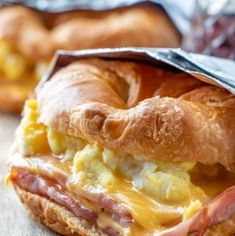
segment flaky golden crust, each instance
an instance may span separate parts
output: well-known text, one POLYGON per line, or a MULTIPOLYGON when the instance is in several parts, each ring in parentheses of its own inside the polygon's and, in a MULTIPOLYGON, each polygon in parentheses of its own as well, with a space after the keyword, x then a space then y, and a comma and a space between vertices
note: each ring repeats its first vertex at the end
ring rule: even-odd
POLYGON ((77 17, 59 25, 52 30, 52 36, 57 47, 67 49, 67 50, 93 48, 113 47, 130 46, 167 47, 179 47, 180 38, 179 35, 167 16, 161 11, 157 9, 152 10, 148 9, 134 8, 124 12, 117 12, 113 11, 113 14, 107 14, 106 17, 96 18, 88 17, 77 17))
POLYGON ((227 236, 233 236, 235 233, 235 214, 230 217, 230 218, 223 221, 217 224, 213 225, 207 229, 206 233, 205 231, 205 236, 222 236, 220 235, 227 236))
MULTIPOLYGON (((107 13, 100 14, 100 17, 92 17, 97 13, 93 12, 86 13, 86 17, 77 15, 70 20, 59 22, 62 23, 49 30, 44 23, 37 12, 21 6, 11 6, 0 9, 0 39, 6 40, 21 53, 31 59, 50 59, 53 55, 56 49, 66 49, 73 50, 89 48, 111 47, 132 46, 159 47, 178 47, 180 43, 180 35, 167 16, 161 10, 148 7, 138 7, 128 8, 122 11, 114 10, 107 13)), ((46 17, 50 20, 56 21, 56 18, 60 16, 46 17)))
MULTIPOLYGON (((76 236, 104 236, 107 234, 104 234, 99 231, 87 221, 79 218, 74 215, 69 211, 63 207, 44 198, 26 191, 19 187, 15 185, 15 189, 19 197, 28 210, 32 218, 42 224, 59 233, 63 235, 76 236)), ((217 224, 210 226, 207 230, 204 235, 207 236, 232 236, 235 232, 235 215, 232 215, 231 217, 217 224)), ((192 233, 192 235, 198 236, 196 235, 192 233)))
POLYGON ((154 14, 155 11, 155 13, 162 10, 157 7, 152 5, 149 5, 144 3, 140 3, 134 5, 116 8, 117 9, 112 9, 100 11, 88 10, 82 9, 84 10, 77 10, 59 13, 55 18, 52 25, 52 28, 59 25, 74 19, 79 18, 86 18, 99 19, 103 18, 108 17, 113 14, 119 14, 124 13, 128 11, 135 11, 136 9, 140 9, 144 10, 150 14, 154 14))
POLYGON ((80 137, 92 142, 98 142, 106 147, 117 151, 140 155, 149 160, 178 161, 197 161, 207 164, 219 163, 232 170, 235 160, 235 96, 223 89, 208 85, 198 81, 189 75, 181 73, 166 72, 157 68, 137 63, 113 61, 106 61, 99 59, 89 59, 76 62, 56 73, 44 86, 38 95, 41 121, 62 133, 80 137), (112 77, 122 82, 117 90, 118 83, 113 86, 112 77))
POLYGON ((28 211, 32 218, 40 223, 53 230, 63 235, 74 236, 103 236, 107 235, 101 232, 90 223, 88 221, 79 218, 65 208, 47 199, 31 193, 26 191, 18 186, 14 186, 17 193, 21 201, 26 207, 28 211))
POLYGON ((50 36, 50 32, 46 28, 40 20, 39 16, 33 11, 29 9, 19 6, 12 6, 8 7, 5 7, 0 10, 0 40, 4 40, 10 43, 17 50, 24 55, 32 59, 48 59, 52 57, 55 49, 50 36))

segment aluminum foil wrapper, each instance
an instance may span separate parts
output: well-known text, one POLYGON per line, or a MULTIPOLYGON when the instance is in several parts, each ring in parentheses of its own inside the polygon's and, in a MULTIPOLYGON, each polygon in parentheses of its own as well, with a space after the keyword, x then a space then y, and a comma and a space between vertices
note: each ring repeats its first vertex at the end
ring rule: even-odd
POLYGON ((66 51, 60 50, 56 53, 46 74, 37 87, 36 91, 40 89, 46 81, 50 79, 52 75, 60 69, 73 62, 80 59, 96 57, 97 58, 127 60, 143 62, 162 67, 171 69, 179 70, 189 74, 207 83, 218 86, 223 87, 231 92, 235 95, 235 62, 230 60, 198 54, 188 53, 180 49, 173 49, 169 48, 165 49, 159 48, 139 48, 127 47, 129 48, 102 49, 71 51, 66 51))
POLYGON ((17 4, 22 4, 29 7, 42 11, 57 13, 74 10, 86 10, 101 11, 115 9, 117 8, 130 6, 138 4, 150 4, 162 7, 182 34, 186 34, 190 28, 190 23, 193 12, 195 0, 183 0, 179 1, 171 0, 151 0, 147 1, 143 0, 91 0, 59 0, 55 1, 47 0, 0 0, 0 6, 16 3, 17 4))

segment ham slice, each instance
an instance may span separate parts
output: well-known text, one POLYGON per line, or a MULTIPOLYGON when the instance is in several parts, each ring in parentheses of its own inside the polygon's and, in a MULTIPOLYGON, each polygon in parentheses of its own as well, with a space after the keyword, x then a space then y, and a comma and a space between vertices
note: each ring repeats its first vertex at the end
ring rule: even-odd
POLYGON ((56 184, 56 182, 48 178, 39 176, 34 174, 32 174, 19 168, 14 168, 12 172, 11 181, 18 185, 20 187, 30 192, 49 199, 71 210, 75 215, 83 218, 90 221, 90 222, 95 223, 97 218, 97 213, 89 209, 84 206, 76 199, 75 199, 60 186, 56 184))
MULTIPOLYGON (((33 174, 23 169, 16 167, 12 167, 11 176, 11 181, 15 184, 29 192, 39 195, 39 196, 47 198, 72 211, 76 216, 81 217, 89 221, 95 225, 97 225, 97 221, 99 216, 99 210, 95 211, 83 205, 83 202, 79 202, 79 197, 78 199, 74 197, 64 188, 65 184, 59 184, 54 180, 44 176, 33 174)), ((103 208, 104 209, 114 210, 114 212, 110 211, 108 213, 113 220, 119 223, 123 228, 127 227, 128 228, 133 221, 131 214, 122 206, 115 201, 110 197, 103 194, 91 194, 92 195, 86 194, 88 195, 87 199, 91 199, 93 203, 95 203, 98 208, 101 212, 103 208)), ((101 228, 102 231, 111 236, 118 236, 121 234, 111 227, 101 228)))
POLYGON ((100 207, 105 209, 112 213, 112 218, 118 221, 122 224, 122 226, 128 227, 134 220, 131 214, 124 206, 120 204, 114 199, 108 195, 104 193, 95 193, 95 191, 93 192, 84 192, 83 195, 85 198, 96 204, 100 207))
MULTIPOLYGON (((226 190, 214 199, 209 202, 195 215, 189 219, 177 225, 154 235, 159 236, 185 236, 189 235, 203 236, 207 229, 211 226, 220 223, 235 214, 235 185, 226 190)), ((33 174, 20 168, 13 167, 12 170, 11 180, 20 187, 26 190, 51 200, 71 210, 76 215, 84 218, 95 224, 96 224, 98 213, 84 206, 61 186, 55 181, 48 178, 33 174)), ((113 199, 107 195, 104 194, 92 193, 93 192, 84 194, 85 198, 96 204, 101 209, 107 209, 113 219, 114 220, 124 227, 129 227, 133 223, 133 219, 130 213, 123 206, 119 204, 113 199)), ((109 235, 115 236, 121 234, 109 227, 102 230, 109 235)))
POLYGON ((186 236, 190 233, 197 236, 203 236, 207 229, 212 225, 219 223, 235 214, 235 186, 229 188, 222 193, 202 208, 203 209, 191 218, 169 229, 157 234, 157 236, 186 236))

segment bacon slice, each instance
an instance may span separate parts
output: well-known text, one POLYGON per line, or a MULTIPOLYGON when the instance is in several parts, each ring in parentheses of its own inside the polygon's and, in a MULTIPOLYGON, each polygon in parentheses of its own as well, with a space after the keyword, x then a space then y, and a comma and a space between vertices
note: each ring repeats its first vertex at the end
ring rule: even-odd
POLYGON ((186 236, 190 233, 193 233, 198 236, 203 236, 209 226, 219 223, 235 214, 235 186, 229 188, 222 193, 217 197, 204 206, 203 209, 194 216, 186 221, 183 222, 176 226, 162 232, 157 236, 186 236))

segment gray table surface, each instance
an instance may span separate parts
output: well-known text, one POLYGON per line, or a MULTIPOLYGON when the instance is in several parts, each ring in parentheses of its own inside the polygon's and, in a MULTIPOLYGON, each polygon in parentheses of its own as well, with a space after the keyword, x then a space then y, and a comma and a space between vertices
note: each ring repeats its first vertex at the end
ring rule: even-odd
POLYGON ((4 186, 4 179, 7 173, 7 164, 6 164, 9 148, 13 140, 15 130, 19 122, 20 118, 0 113, 0 236, 56 236, 57 235, 36 223, 29 218, 25 210, 18 199, 11 186, 4 186))

